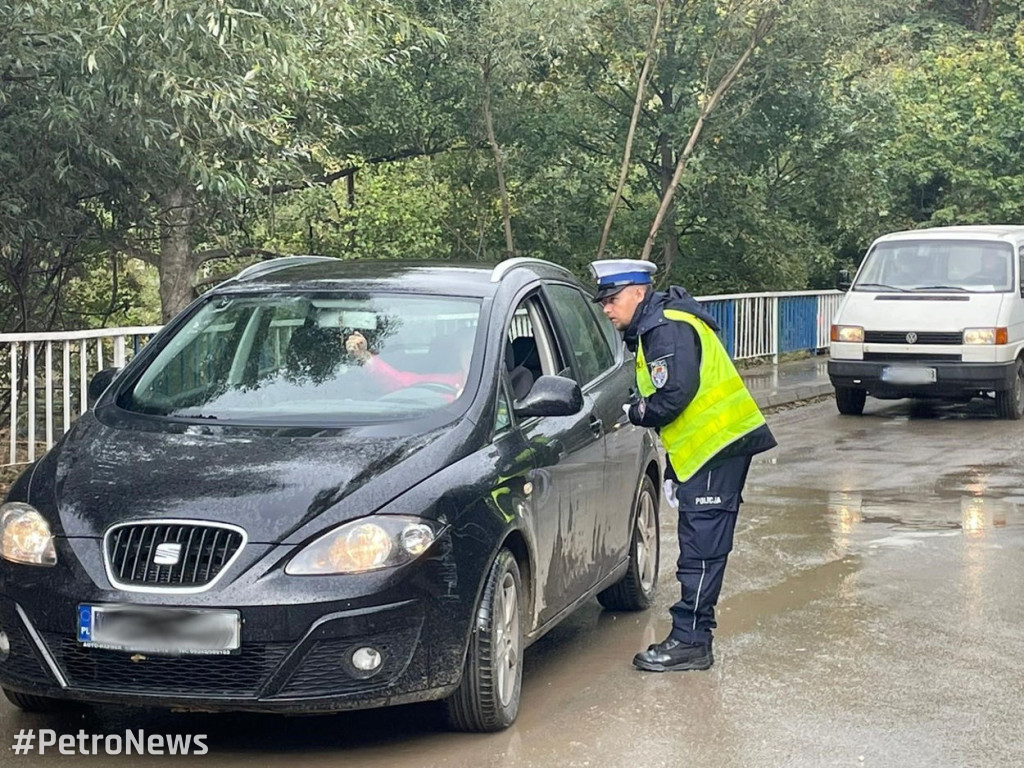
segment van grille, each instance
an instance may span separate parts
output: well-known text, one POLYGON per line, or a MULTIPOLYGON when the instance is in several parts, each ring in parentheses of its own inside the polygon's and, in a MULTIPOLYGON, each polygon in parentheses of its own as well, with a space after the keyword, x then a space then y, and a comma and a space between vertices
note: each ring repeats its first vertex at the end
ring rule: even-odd
POLYGON ((962 343, 962 332, 894 331, 865 331, 864 343, 905 344, 930 345, 958 345, 962 343), (908 340, 908 335, 912 337, 914 341, 908 340))

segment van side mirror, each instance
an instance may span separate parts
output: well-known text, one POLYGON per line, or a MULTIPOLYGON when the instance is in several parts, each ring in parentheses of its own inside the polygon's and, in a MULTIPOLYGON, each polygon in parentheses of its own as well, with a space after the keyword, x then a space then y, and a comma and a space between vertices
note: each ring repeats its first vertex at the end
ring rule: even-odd
POLYGON ((112 367, 103 369, 97 372, 89 382, 87 390, 87 399, 88 407, 92 408, 95 403, 103 393, 109 386, 121 369, 112 367))
POLYGON ((836 283, 836 289, 844 292, 849 291, 852 285, 852 277, 849 270, 843 269, 838 272, 836 283))

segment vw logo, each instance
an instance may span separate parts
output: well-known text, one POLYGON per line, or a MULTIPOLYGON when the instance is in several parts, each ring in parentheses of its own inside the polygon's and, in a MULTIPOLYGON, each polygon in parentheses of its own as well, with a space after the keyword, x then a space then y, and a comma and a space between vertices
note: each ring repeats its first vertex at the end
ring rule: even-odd
POLYGON ((157 545, 153 559, 153 563, 156 565, 172 566, 178 564, 182 547, 181 543, 164 543, 157 545))
POLYGON ((915 344, 918 339, 918 334, 915 332, 910 332, 906 334, 906 342, 909 344, 915 344))

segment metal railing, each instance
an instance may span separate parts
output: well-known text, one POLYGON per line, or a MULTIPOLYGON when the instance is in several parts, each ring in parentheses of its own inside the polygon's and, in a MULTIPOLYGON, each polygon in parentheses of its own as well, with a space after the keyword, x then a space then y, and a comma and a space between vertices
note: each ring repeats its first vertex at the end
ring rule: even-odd
MULTIPOLYGON (((153 326, 66 332, 0 334, 0 467, 32 462, 50 448, 88 406, 87 388, 92 375, 106 367, 122 367, 161 327, 153 326)), ((802 350, 818 350, 828 348, 829 326, 842 296, 837 290, 701 296, 697 298, 722 327, 718 334, 734 359, 770 358, 777 363, 780 354, 802 350)))
POLYGON ((0 426, 7 449, 0 457, 0 466, 29 463, 50 448, 88 406, 87 387, 93 375, 104 367, 122 367, 160 327, 156 326, 61 332, 0 334, 0 414, 5 416, 5 426, 0 426))
POLYGON ((719 335, 733 359, 771 358, 776 364, 781 354, 805 350, 825 350, 829 344, 830 325, 844 293, 834 290, 824 291, 772 292, 768 293, 701 296, 696 298, 715 319, 721 327, 719 335))

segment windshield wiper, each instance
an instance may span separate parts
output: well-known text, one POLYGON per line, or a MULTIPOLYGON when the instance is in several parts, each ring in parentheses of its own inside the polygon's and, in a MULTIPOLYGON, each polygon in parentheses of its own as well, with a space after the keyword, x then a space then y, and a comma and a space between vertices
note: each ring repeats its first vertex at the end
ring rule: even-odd
POLYGON ((172 414, 174 418, 202 419, 205 420, 218 420, 219 416, 199 413, 194 414, 177 412, 172 414))
POLYGON ((913 291, 958 291, 962 293, 976 293, 976 291, 970 291, 962 286, 914 286, 913 291))
POLYGON ((854 286, 855 289, 864 288, 879 288, 903 292, 909 292, 909 289, 901 287, 878 283, 859 283, 854 286))

